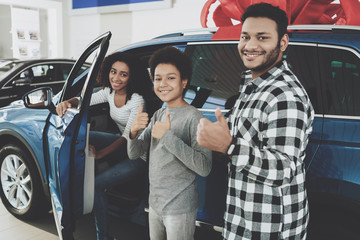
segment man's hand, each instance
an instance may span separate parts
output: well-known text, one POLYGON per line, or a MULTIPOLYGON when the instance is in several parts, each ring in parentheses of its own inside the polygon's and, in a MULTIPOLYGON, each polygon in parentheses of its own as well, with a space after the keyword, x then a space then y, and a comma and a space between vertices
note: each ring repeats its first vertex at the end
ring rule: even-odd
POLYGON ((156 121, 152 129, 152 137, 153 137, 160 140, 165 133, 165 132, 171 128, 170 115, 170 114, 168 111, 166 114, 165 120, 164 122, 158 121, 156 121))
POLYGON ((147 125, 149 120, 148 115, 146 112, 143 112, 143 105, 141 104, 140 103, 138 112, 133 122, 131 127, 130 134, 131 139, 133 139, 135 138, 138 131, 145 128, 147 125))
POLYGON ((217 108, 215 114, 218 122, 212 122, 205 118, 200 119, 197 129, 197 140, 200 146, 204 147, 211 150, 226 153, 226 152, 232 141, 232 137, 231 137, 227 122, 220 110, 220 108, 217 108))
POLYGON ((56 111, 59 117, 63 117, 63 116, 65 112, 68 108, 71 108, 71 103, 67 101, 62 101, 64 102, 60 102, 56 107, 56 111))

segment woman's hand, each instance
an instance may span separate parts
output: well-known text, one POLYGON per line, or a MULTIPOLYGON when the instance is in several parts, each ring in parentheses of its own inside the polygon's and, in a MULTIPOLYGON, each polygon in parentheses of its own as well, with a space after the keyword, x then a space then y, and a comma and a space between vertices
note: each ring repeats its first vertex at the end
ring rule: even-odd
POLYGON ((140 103, 138 112, 133 122, 131 127, 130 134, 131 139, 135 138, 138 131, 145 128, 147 125, 149 121, 148 114, 145 112, 143 112, 143 105, 141 104, 140 103))
POLYGON ((56 111, 59 117, 63 117, 63 116, 67 109, 72 107, 71 103, 68 101, 62 101, 64 102, 60 102, 56 107, 56 111))
POLYGON ((89 150, 93 155, 95 159, 99 159, 103 158, 107 155, 105 151, 104 150, 106 149, 102 149, 98 151, 96 149, 93 145, 89 145, 89 150))
POLYGON ((96 150, 94 146, 93 145, 89 145, 89 150, 93 155, 95 159, 96 157, 96 150))
POLYGON ((68 100, 66 100, 57 104, 56 109, 56 111, 59 117, 63 117, 64 114, 68 108, 77 107, 79 103, 79 99, 75 97, 68 100))

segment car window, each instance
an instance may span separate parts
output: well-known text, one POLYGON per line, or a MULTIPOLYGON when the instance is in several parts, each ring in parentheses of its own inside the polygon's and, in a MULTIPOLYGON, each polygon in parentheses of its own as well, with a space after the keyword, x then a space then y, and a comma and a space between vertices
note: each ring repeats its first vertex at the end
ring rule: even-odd
POLYGON ((31 68, 33 72, 35 78, 36 77, 41 77, 45 76, 48 71, 51 67, 51 69, 55 68, 51 65, 37 65, 31 68))
POLYGON ((20 64, 13 62, 7 62, 0 65, 0 80, 5 78, 13 72, 20 64))
POLYGON ((304 87, 307 92, 312 104, 314 108, 315 113, 322 113, 321 104, 321 83, 320 79, 318 63, 316 54, 317 48, 316 44, 303 45, 303 43, 293 43, 289 45, 286 53, 284 57, 287 61, 291 69, 297 77, 304 87))
POLYGON ((321 71, 323 72, 323 90, 325 91, 326 107, 326 114, 353 116, 360 116, 360 96, 358 92, 360 88, 360 56, 356 55, 349 50, 321 47, 319 51, 321 71))
MULTIPOLYGON (((90 63, 92 63, 97 56, 96 53, 97 51, 93 52, 93 53, 86 57, 86 61, 77 69, 73 70, 77 72, 73 74, 74 78, 67 81, 67 83, 69 86, 64 96, 63 100, 65 100, 69 99, 73 97, 80 97, 82 93, 86 89, 87 85, 84 85, 89 71, 90 71, 89 64, 90 63)), ((64 87, 66 88, 66 84, 64 87)))
POLYGON ((61 81, 66 80, 70 72, 73 65, 73 64, 54 63, 52 64, 45 64, 32 67, 32 69, 34 73, 34 81, 35 83, 40 82, 48 82, 61 81))
MULTIPOLYGON (((63 63, 65 64, 60 64, 60 74, 62 79, 66 80, 68 77, 73 66, 73 64, 67 64, 63 63)), ((83 72, 86 68, 85 65, 84 67, 83 65, 83 72)))
POLYGON ((19 74, 17 78, 16 76, 15 79, 28 79, 30 83, 31 82, 32 82, 34 78, 34 74, 32 68, 28 68, 26 69, 19 74))
POLYGON ((185 100, 189 103, 198 108, 211 109, 218 107, 222 109, 228 109, 232 107, 238 95, 241 76, 241 74, 245 69, 239 56, 236 43, 226 44, 211 44, 189 45, 185 52, 192 57, 193 71, 190 85, 185 95, 185 100))
MULTIPOLYGON (((53 74, 49 74, 50 72, 55 70, 54 65, 43 64, 39 65, 36 65, 30 68, 33 73, 32 83, 40 83, 52 81, 56 81, 54 80, 56 79, 55 72, 53 74)), ((23 72, 20 76, 20 78, 23 78, 23 72)))
POLYGON ((55 68, 53 64, 41 64, 39 65, 35 65, 31 67, 27 68, 20 73, 15 79, 28 79, 32 83, 41 83, 53 81, 56 79, 55 68))

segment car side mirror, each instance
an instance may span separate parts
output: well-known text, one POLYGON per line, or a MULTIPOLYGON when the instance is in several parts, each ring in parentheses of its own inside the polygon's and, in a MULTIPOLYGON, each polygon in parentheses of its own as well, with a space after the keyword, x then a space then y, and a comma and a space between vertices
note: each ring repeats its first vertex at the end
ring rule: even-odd
POLYGON ((29 108, 42 109, 48 109, 52 112, 55 111, 55 107, 53 103, 52 104, 53 93, 52 89, 49 87, 42 87, 31 91, 25 94, 22 99, 24 103, 25 107, 29 108))

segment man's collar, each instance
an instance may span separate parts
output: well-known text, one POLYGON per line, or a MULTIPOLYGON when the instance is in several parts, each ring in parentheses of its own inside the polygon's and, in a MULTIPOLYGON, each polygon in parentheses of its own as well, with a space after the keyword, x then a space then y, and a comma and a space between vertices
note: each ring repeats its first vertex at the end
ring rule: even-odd
POLYGON ((288 68, 287 65, 286 61, 284 59, 280 61, 277 64, 267 72, 258 77, 254 79, 252 79, 251 71, 246 71, 243 76, 244 78, 244 84, 247 85, 253 85, 254 89, 259 88, 267 82, 267 80, 273 79, 278 73, 282 72, 286 69, 288 68))

